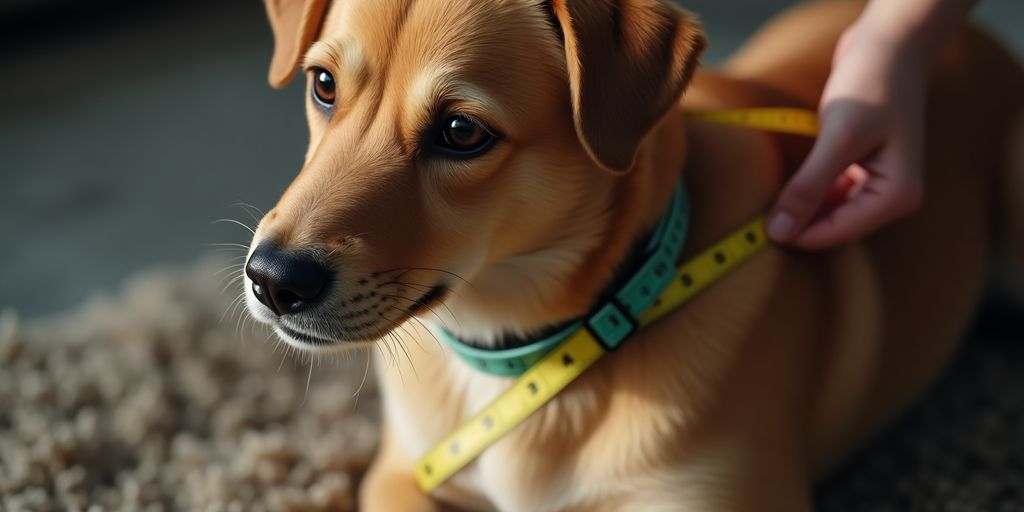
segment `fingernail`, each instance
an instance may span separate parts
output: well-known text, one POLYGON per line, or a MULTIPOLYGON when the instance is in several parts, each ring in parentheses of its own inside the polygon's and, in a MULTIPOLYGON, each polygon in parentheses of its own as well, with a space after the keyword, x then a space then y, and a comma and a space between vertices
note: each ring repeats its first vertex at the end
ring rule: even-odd
POLYGON ((796 226, 795 219, 789 214, 785 212, 780 212, 772 216, 767 226, 767 230, 769 237, 777 241, 785 242, 789 240, 795 235, 794 231, 796 226))

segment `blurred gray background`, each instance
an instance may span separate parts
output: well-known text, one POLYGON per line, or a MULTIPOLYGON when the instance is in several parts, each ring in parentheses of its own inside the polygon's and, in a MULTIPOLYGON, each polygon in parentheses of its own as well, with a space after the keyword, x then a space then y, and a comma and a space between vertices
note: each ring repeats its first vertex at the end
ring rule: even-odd
MULTIPOLYGON (((210 222, 224 216, 253 223, 238 201, 269 209, 300 165, 307 137, 302 108, 303 92, 298 80, 283 92, 270 89, 265 79, 272 43, 261 2, 249 1, 0 0, 0 310, 9 306, 30 317, 66 310, 96 291, 112 289, 129 274, 152 263, 185 263, 208 251, 212 242, 246 242, 247 234, 241 227, 210 222)), ((794 2, 785 0, 686 0, 683 5, 702 16, 712 43, 705 62, 712 64, 730 54, 762 21, 794 2)), ((976 9, 975 18, 1001 36, 1020 54, 1024 54, 1024 3, 1020 0, 985 0, 976 9)))

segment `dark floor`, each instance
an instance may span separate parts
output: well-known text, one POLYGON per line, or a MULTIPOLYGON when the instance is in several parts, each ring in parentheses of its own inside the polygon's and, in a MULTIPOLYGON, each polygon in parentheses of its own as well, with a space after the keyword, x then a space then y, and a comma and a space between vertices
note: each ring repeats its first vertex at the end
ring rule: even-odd
MULTIPOLYGON (((252 222, 237 201, 268 208, 300 165, 306 138, 299 85, 280 92, 271 90, 264 81, 272 44, 261 5, 256 0, 131 2, 121 0, 0 0, 0 249, 0 309, 11 307, 30 317, 67 309, 95 291, 110 289, 133 271, 154 263, 189 261, 210 248, 207 243, 245 240, 243 228, 210 222, 225 217, 252 222)), ((784 0, 693 0, 684 3, 704 19, 712 42, 707 62, 719 61, 768 16, 792 2, 784 0)), ((1012 42, 1018 53, 1024 53, 1024 1, 990 0, 979 6, 976 16, 1012 42)))

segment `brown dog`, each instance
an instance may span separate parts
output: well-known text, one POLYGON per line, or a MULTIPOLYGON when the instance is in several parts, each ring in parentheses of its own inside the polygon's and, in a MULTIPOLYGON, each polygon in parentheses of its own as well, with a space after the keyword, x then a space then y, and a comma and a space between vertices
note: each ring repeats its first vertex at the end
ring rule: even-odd
POLYGON ((304 167, 256 232, 247 269, 249 310, 294 346, 317 351, 380 344, 379 372, 386 404, 382 448, 361 490, 364 511, 437 510, 445 503, 463 508, 522 511, 597 510, 807 511, 810 482, 902 409, 942 366, 967 323, 1006 216, 999 188, 1010 180, 1009 134, 1021 107, 1024 73, 997 45, 973 30, 961 34, 936 65, 929 103, 926 202, 921 212, 859 243, 815 255, 770 247, 683 308, 634 336, 428 498, 419 491, 411 475, 415 459, 509 386, 511 379, 478 373, 432 341, 422 322, 443 322, 459 336, 485 347, 507 345, 587 312, 634 245, 653 229, 680 175, 687 185, 693 210, 684 259, 768 208, 784 179, 808 152, 809 140, 733 127, 684 122, 682 110, 775 106, 816 107, 837 38, 862 7, 856 2, 819 3, 796 9, 770 24, 718 74, 695 74, 704 39, 695 18, 658 0, 337 0, 267 0, 276 43, 269 81, 282 87, 301 64, 310 82, 306 106, 311 138, 304 167))

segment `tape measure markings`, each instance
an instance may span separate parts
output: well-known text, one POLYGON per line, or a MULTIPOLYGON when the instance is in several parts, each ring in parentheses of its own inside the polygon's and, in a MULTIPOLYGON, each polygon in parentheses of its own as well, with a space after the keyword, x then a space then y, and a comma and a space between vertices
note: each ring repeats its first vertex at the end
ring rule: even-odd
POLYGON ((657 302, 650 309, 640 316, 639 325, 645 327, 677 308, 681 304, 686 302, 727 273, 747 260, 762 249, 767 243, 764 216, 759 216, 717 244, 705 250, 681 266, 671 284, 665 289, 657 302))

